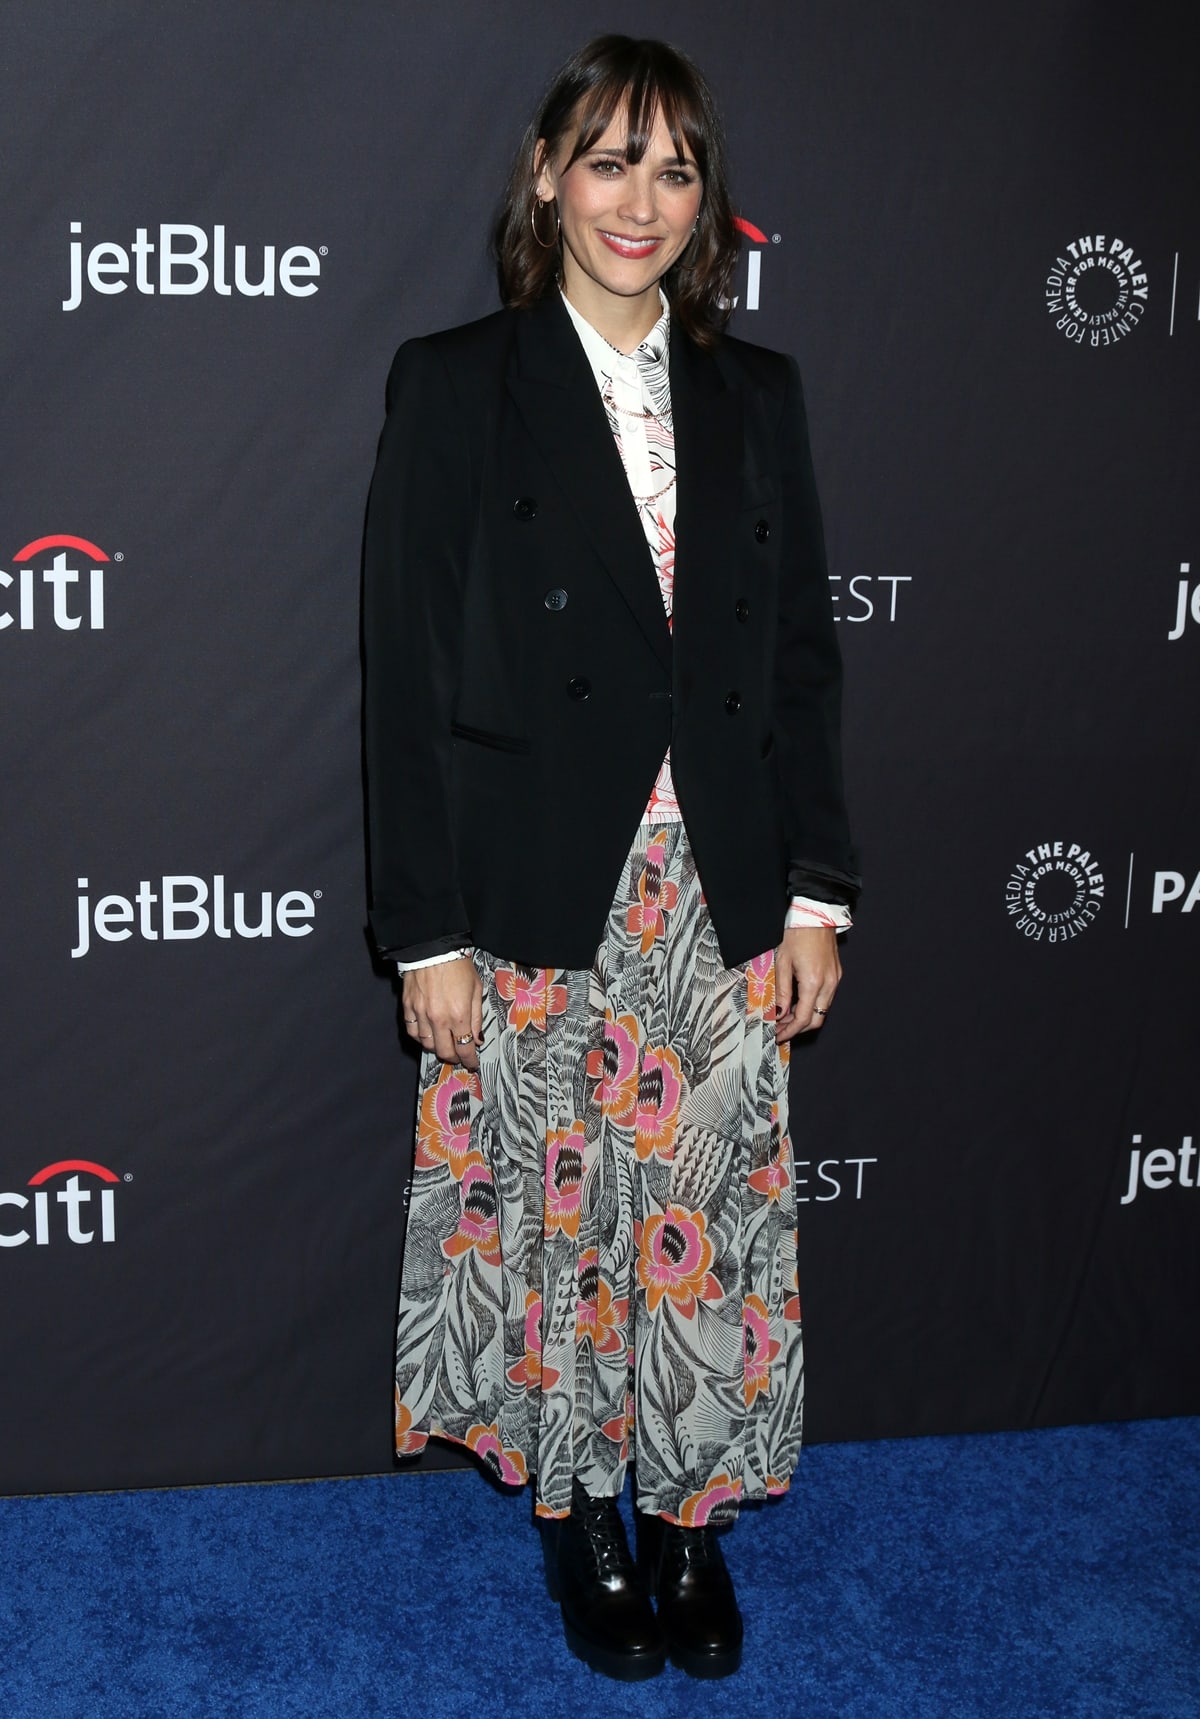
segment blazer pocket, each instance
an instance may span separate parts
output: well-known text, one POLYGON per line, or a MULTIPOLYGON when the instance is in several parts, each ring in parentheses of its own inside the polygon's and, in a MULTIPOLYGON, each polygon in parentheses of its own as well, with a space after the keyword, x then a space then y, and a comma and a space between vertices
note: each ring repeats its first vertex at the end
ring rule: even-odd
POLYGON ((451 722, 451 733, 453 737, 476 745, 511 754, 525 755, 531 751, 531 743, 527 740, 455 722, 451 722))

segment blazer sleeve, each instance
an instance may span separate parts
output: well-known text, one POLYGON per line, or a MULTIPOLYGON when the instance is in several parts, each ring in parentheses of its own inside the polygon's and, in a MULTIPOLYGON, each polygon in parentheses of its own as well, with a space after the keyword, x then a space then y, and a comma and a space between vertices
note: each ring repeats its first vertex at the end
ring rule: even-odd
POLYGON ((459 882, 451 802, 451 716, 459 676, 464 590, 470 534, 470 466, 462 421, 444 362, 429 341, 413 340, 398 349, 388 377, 386 418, 369 495, 365 533, 363 606, 364 728, 370 861, 370 926, 381 954, 412 958, 471 941, 459 882))
POLYGON ((854 906, 861 882, 845 809, 841 757, 841 663, 828 580, 820 506, 813 471, 800 373, 795 360, 789 358, 787 388, 782 411, 783 534, 773 724, 790 893, 854 906))

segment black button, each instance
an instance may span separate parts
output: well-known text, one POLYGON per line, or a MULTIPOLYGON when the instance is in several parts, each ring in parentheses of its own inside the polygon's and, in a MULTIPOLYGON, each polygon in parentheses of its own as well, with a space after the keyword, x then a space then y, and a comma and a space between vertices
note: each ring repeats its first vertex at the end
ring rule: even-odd
POLYGON ((736 690, 730 692, 725 699, 725 709, 728 714, 733 715, 741 708, 741 699, 739 694, 736 690))
POLYGON ((590 682, 585 677, 574 677, 567 684, 567 694, 574 701, 584 701, 590 696, 591 690, 590 682))
POLYGON ((521 497, 514 502, 513 511, 517 518, 526 521, 533 519, 537 511, 537 501, 531 497, 521 497))
POLYGON ((768 539, 770 535, 770 526, 766 520, 760 519, 756 524, 754 528, 754 533, 756 540, 760 543, 765 543, 768 539))
POLYGON ((743 623, 747 621, 750 615, 750 604, 744 599, 739 599, 735 606, 735 614, 738 621, 743 623))
POLYGON ((544 599, 544 604, 547 609, 553 611, 563 610, 568 602, 568 594, 565 589, 555 588, 546 592, 544 599))

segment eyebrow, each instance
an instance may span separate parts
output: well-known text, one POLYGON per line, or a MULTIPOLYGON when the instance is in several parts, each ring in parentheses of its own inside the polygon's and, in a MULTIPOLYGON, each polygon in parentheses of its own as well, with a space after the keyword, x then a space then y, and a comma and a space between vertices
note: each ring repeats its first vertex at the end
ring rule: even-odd
MULTIPOLYGON (((606 146, 597 144, 585 151, 578 159, 585 159, 591 156, 601 155, 614 157, 625 161, 629 160, 627 148, 620 146, 606 146)), ((660 157, 658 165, 665 166, 697 166, 695 159, 690 156, 681 156, 672 154, 660 157)))

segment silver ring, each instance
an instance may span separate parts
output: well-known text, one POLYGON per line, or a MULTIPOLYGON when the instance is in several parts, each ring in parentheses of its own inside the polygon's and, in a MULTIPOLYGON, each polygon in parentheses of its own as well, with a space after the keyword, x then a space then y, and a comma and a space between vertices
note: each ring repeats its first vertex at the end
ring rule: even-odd
POLYGON ((418 1017, 405 1017, 405 1023, 409 1025, 418 1024, 418 1017))
POLYGON ((827 1015, 828 1010, 820 1008, 820 1007, 814 1004, 813 1007, 813 1012, 823 1016, 827 1015))
POLYGON ((461 1046, 473 1042, 474 1034, 468 1033, 467 1035, 456 1038, 456 1043, 461 1046))

